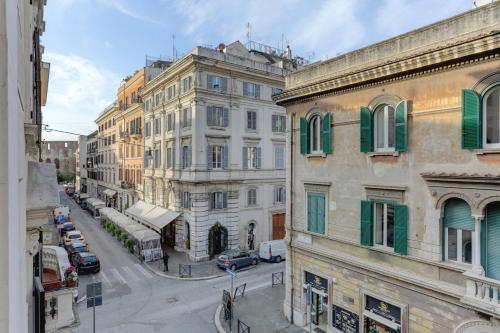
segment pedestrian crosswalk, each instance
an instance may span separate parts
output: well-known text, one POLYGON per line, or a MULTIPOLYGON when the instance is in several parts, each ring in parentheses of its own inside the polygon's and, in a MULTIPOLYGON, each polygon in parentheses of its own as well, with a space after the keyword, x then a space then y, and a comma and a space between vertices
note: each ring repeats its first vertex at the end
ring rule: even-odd
POLYGON ((151 279, 155 276, 148 271, 139 264, 135 264, 130 266, 116 267, 111 268, 107 269, 102 269, 99 273, 94 276, 95 280, 103 283, 103 285, 109 288, 120 285, 134 283, 139 283, 142 281, 151 279))

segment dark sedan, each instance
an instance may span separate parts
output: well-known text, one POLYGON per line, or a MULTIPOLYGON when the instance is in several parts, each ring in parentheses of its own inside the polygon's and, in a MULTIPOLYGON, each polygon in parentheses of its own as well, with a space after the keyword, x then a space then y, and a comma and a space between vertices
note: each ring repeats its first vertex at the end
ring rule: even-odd
POLYGON ((247 251, 243 250, 228 250, 230 251, 223 252, 218 258, 216 262, 218 267, 224 269, 229 269, 234 271, 240 268, 252 265, 256 265, 259 259, 257 253, 251 253, 247 251))
POLYGON ((72 256, 71 260, 73 265, 75 266, 78 273, 79 274, 88 272, 97 273, 100 271, 100 262, 98 258, 94 253, 90 252, 79 252, 81 253, 76 253, 72 256))

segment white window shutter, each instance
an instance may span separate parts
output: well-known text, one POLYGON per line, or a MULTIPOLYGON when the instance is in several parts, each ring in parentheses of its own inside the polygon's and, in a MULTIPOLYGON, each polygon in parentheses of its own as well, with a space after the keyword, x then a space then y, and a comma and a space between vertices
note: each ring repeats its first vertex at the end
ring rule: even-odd
POLYGON ((226 144, 221 146, 222 167, 223 169, 227 169, 228 167, 228 144, 227 146, 226 144))
POLYGON ((243 170, 247 170, 248 168, 248 147, 243 147, 242 152, 242 166, 243 170))
POLYGON ((229 109, 227 108, 223 108, 223 127, 228 127, 229 125, 229 109))
POLYGON ((212 169, 212 165, 213 161, 212 162, 213 152, 213 145, 209 145, 211 144, 207 145, 207 169, 210 170, 212 169))
POLYGON ((221 78, 221 85, 220 90, 223 92, 227 92, 228 79, 226 78, 221 78))
POLYGON ((260 85, 256 84, 255 87, 255 96, 256 98, 260 98, 260 85))
POLYGON ((261 147, 255 147, 255 151, 256 163, 255 162, 256 169, 260 169, 261 167, 261 147))
POLYGON ((227 196, 227 192, 223 192, 223 207, 221 208, 227 208, 228 203, 227 202, 228 198, 227 196))

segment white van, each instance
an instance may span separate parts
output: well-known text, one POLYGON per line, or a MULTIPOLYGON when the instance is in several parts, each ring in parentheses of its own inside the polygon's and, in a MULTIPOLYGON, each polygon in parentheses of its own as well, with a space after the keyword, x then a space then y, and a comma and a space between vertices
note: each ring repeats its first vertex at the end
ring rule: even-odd
POLYGON ((263 242, 260 243, 259 252, 259 257, 263 260, 270 261, 278 263, 282 260, 284 260, 286 256, 286 247, 284 239, 280 240, 275 240, 263 242))

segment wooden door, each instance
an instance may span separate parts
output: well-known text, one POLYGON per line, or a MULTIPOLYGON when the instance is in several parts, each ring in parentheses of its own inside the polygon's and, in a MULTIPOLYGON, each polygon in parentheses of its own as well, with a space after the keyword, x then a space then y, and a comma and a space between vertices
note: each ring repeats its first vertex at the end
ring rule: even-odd
POLYGON ((274 214, 272 218, 272 239, 274 240, 283 239, 285 236, 285 213, 282 213, 278 214, 274 214))

